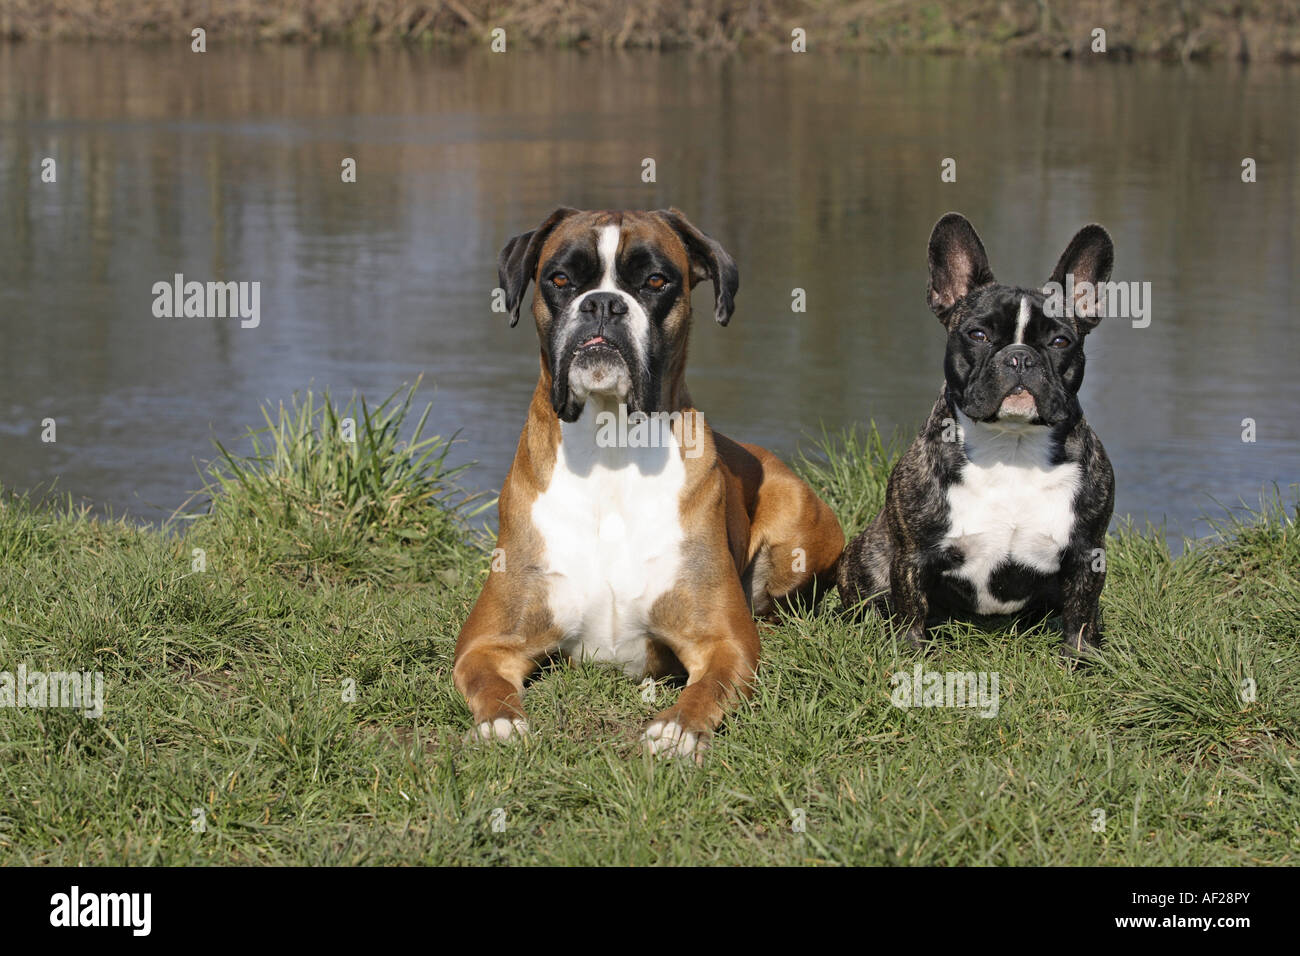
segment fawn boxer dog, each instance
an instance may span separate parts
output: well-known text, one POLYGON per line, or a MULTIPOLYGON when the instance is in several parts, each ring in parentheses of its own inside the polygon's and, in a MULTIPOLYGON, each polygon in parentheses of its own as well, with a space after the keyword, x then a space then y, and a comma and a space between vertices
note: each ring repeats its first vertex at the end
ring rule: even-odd
POLYGON ((476 737, 504 739, 528 732, 522 700, 524 680, 553 653, 607 663, 636 678, 684 675, 687 683, 675 704, 654 717, 643 733, 643 745, 656 755, 699 757, 728 708, 749 691, 760 651, 754 614, 769 615, 780 602, 811 597, 831 586, 845 538, 830 508, 769 451, 716 434, 693 404, 685 378, 693 285, 708 278, 713 287, 715 320, 725 327, 733 313, 740 276, 722 245, 695 228, 679 211, 584 211, 560 207, 536 228, 508 240, 499 257, 499 279, 514 326, 529 282, 535 283, 532 309, 540 344, 540 373, 517 450, 499 496, 499 545, 484 587, 457 640, 453 680, 470 708, 476 737))

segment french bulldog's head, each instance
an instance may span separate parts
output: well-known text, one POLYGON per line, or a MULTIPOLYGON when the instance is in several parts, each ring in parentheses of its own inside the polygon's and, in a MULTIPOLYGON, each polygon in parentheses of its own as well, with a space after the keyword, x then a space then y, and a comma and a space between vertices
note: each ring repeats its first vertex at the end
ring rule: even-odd
POLYGON ((936 223, 929 241, 929 283, 926 301, 948 330, 945 370, 948 394, 955 407, 976 422, 998 422, 1006 426, 1070 426, 1082 416, 1077 396, 1084 374, 1083 338, 1100 322, 1102 296, 1084 295, 1109 278, 1114 250, 1108 233, 1100 225, 1087 225, 1072 238, 1048 281, 1062 288, 1080 290, 1072 309, 1056 308, 1043 290, 1004 285, 995 281, 982 243, 972 226, 961 214, 949 213, 936 223))
POLYGON ((710 279, 714 289, 716 321, 725 326, 732 316, 739 279, 734 261, 718 243, 698 230, 676 209, 653 211, 582 211, 560 207, 535 229, 508 240, 499 257, 499 278, 513 326, 517 321, 528 281, 536 282, 533 310, 545 366, 551 376, 551 402, 561 421, 577 421, 589 396, 601 395, 625 404, 629 412, 658 411, 663 390, 682 377, 690 322, 690 290, 699 280, 710 279))

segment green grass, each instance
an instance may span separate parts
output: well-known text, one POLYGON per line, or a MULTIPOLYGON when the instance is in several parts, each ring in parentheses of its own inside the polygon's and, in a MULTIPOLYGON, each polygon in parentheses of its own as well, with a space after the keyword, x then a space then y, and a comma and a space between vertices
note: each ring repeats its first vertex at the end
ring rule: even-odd
MULTIPOLYGON (((607 864, 1282 864, 1300 861, 1300 548, 1295 507, 1279 499, 1175 561, 1159 536, 1124 528, 1109 541, 1105 609, 1109 641, 1098 665, 1070 672, 1053 653, 1057 635, 1044 623, 994 633, 952 624, 930 669, 998 672, 1001 708, 991 720, 960 709, 900 709, 890 705, 890 676, 915 664, 875 619, 852 625, 837 619, 834 601, 763 631, 764 659, 755 696, 719 733, 705 766, 645 759, 635 745, 641 724, 676 692, 646 704, 634 682, 592 666, 555 666, 532 685, 527 700, 534 736, 523 745, 465 745, 468 715, 450 680, 451 650, 488 564, 479 538, 464 532, 474 506, 458 496, 444 441, 408 427, 409 391, 373 408, 309 397, 269 414, 249 459, 223 453, 207 476, 210 505, 164 532, 7 496, 0 505, 0 670, 103 670, 106 712, 99 721, 61 710, 0 708, 0 862, 13 864, 482 863, 607 864), (338 441, 338 420, 356 416, 356 444, 338 441), (1243 679, 1256 681, 1256 701, 1241 701, 1243 679), (1093 832, 1094 810, 1106 811, 1105 832, 1093 832), (806 817, 806 833, 791 832, 796 809, 806 817), (207 569, 194 571, 194 548, 203 548, 207 569), (191 825, 201 807, 206 831, 191 825)), ((873 432, 832 437, 799 466, 855 531, 878 506, 894 447, 873 432)))

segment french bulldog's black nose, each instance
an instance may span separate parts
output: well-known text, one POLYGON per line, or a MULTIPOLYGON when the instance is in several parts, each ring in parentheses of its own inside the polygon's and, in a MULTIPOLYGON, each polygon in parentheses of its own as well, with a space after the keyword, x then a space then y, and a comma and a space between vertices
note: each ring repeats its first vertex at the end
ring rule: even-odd
POLYGON ((1034 367, 1038 364, 1038 355, 1033 349, 1025 345, 1012 345, 1004 349, 1001 357, 1004 365, 1021 372, 1034 367))
POLYGON ((620 294, 609 292, 596 292, 588 295, 579 305, 579 311, 585 313, 594 313, 595 317, 603 321, 613 317, 620 317, 627 314, 629 308, 626 301, 620 294))

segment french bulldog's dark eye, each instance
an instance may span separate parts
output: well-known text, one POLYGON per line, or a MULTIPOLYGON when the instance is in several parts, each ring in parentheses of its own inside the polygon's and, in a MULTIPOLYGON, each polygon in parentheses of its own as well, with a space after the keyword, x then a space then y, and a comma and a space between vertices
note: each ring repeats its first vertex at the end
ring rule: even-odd
POLYGON ((1071 344, 1071 340, 1067 337, 1062 335, 1058 335, 1051 340, 1050 344, 1052 348, 1063 349, 1069 347, 1071 344))
POLYGON ((666 277, 661 274, 656 273, 649 276, 646 280, 645 286, 655 291, 660 291, 667 285, 668 281, 666 277))
POLYGON ((973 340, 979 342, 984 342, 988 340, 987 334, 981 329, 973 329, 968 332, 969 337, 973 340))
POLYGON ((561 272, 558 272, 550 277, 550 282, 557 288, 563 289, 570 285, 571 280, 567 275, 561 272))

